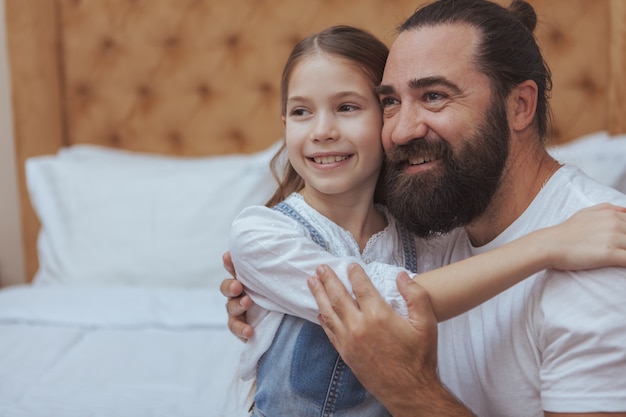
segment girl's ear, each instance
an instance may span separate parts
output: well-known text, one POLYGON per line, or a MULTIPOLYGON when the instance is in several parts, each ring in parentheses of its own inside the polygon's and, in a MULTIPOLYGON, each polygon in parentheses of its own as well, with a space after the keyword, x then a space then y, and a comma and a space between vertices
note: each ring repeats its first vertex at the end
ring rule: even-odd
POLYGON ((509 95, 507 102, 508 116, 511 129, 515 131, 521 131, 525 129, 533 123, 534 118, 536 111, 538 90, 535 82, 531 80, 526 80, 515 87, 509 95))
POLYGON ((281 116, 281 119, 283 131, 285 130, 286 124, 286 118, 285 116, 281 116))

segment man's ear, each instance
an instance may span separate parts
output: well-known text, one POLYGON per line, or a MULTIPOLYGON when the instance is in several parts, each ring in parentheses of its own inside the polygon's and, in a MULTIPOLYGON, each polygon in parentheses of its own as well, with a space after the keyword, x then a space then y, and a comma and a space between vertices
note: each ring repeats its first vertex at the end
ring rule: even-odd
POLYGON ((525 129, 533 123, 534 117, 536 112, 538 88, 535 82, 531 80, 526 80, 515 87, 511 92, 507 100, 507 105, 510 128, 515 131, 521 131, 525 129))

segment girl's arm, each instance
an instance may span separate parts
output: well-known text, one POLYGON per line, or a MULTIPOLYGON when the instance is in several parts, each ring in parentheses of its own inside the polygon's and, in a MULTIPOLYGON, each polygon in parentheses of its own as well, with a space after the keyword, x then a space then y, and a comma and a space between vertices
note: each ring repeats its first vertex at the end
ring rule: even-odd
POLYGON ((238 280, 244 284, 247 293, 255 303, 265 309, 293 315, 318 323, 317 317, 319 312, 316 302, 306 283, 308 277, 314 274, 317 266, 323 263, 329 265, 348 289, 350 288, 347 270, 350 264, 359 263, 372 278, 372 282, 388 304, 401 304, 400 311, 405 310, 403 300, 396 287, 395 278, 404 268, 376 262, 365 264, 360 257, 337 257, 326 251, 308 237, 298 222, 272 209, 261 206, 254 206, 246 209, 234 220, 231 230, 230 243, 230 252, 238 280))
MULTIPOLYGON (((531 275, 546 268, 571 269, 586 269, 613 265, 626 266, 626 209, 604 204, 581 211, 563 224, 534 232, 495 250, 419 275, 415 278, 430 294, 437 319, 442 321, 467 311, 531 275)), ((298 316, 317 323, 318 307, 306 284, 306 279, 313 274, 318 265, 327 264, 339 277, 346 287, 350 288, 347 269, 350 264, 357 263, 363 267, 387 303, 397 304, 396 310, 402 312, 405 307, 396 287, 395 278, 404 268, 374 262, 365 265, 359 257, 338 258, 325 251, 304 234, 295 221, 273 210, 263 207, 253 207, 244 211, 234 222, 231 232, 231 254, 238 277, 255 303, 266 309, 298 316)))
POLYGON ((526 278, 544 269, 579 270, 610 266, 626 266, 626 209, 608 204, 601 204, 579 211, 562 224, 533 232, 498 248, 423 274, 418 275, 413 279, 424 287, 430 295, 434 311, 438 321, 446 320, 462 313, 482 303, 526 278))

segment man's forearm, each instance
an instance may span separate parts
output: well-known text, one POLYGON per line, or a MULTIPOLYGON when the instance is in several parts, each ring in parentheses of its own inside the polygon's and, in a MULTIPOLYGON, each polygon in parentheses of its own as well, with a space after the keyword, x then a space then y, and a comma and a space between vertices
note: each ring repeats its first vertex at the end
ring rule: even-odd
POLYGON ((434 416, 441 417, 476 417, 476 415, 467 408, 451 393, 443 387, 439 381, 428 385, 428 389, 415 391, 412 393, 405 393, 394 395, 395 398, 383 402, 393 417, 430 417, 434 416), (410 395, 414 397, 407 397, 410 395))

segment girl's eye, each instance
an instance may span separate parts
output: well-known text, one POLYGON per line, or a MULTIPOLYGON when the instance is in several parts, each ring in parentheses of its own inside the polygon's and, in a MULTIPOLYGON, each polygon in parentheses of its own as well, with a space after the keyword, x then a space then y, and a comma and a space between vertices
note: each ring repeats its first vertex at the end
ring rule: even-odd
POLYGON ((348 112, 354 111, 359 109, 358 106, 350 104, 344 104, 339 107, 339 111, 348 112))
POLYGON ((306 109, 300 108, 295 108, 291 110, 290 115, 297 116, 303 116, 308 114, 308 112, 306 109))

